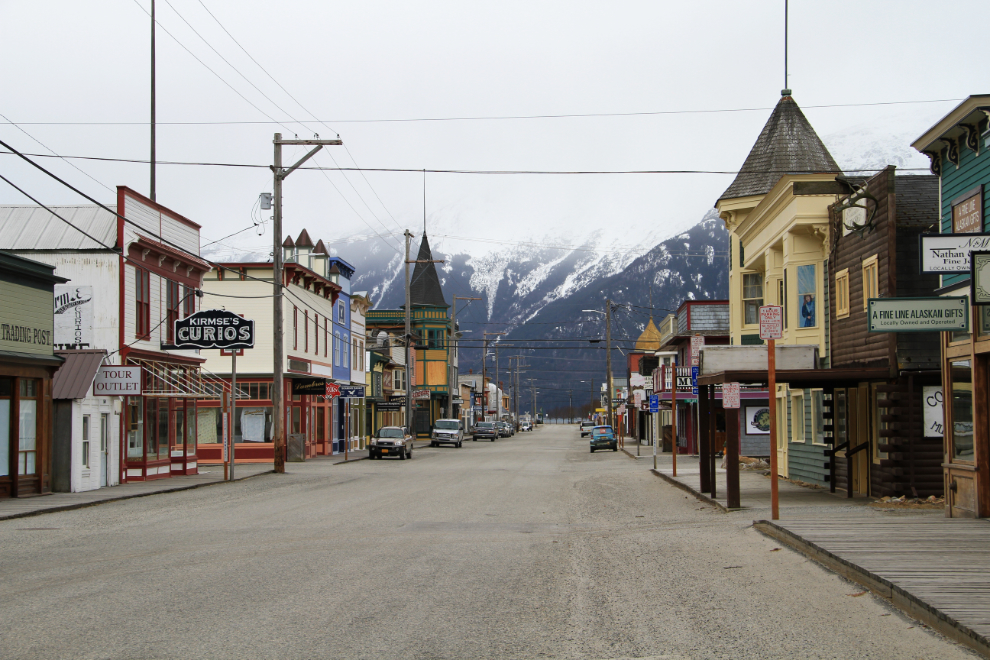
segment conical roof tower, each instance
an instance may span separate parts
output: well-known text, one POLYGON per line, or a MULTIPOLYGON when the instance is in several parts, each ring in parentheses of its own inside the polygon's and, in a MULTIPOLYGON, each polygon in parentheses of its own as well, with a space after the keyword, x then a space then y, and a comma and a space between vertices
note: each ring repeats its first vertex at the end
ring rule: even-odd
POLYGON ((659 350, 661 346, 661 333, 655 324, 651 314, 647 325, 635 343, 635 351, 651 352, 659 350))
POLYGON ((788 93, 780 99, 735 179, 720 197, 718 201, 767 194, 785 174, 828 173, 842 173, 839 167, 792 97, 788 93))
POLYGON ((426 233, 424 232, 417 259, 421 263, 416 263, 411 277, 410 290, 410 300, 413 305, 424 305, 445 308, 449 307, 445 300, 437 271, 434 263, 422 263, 434 260, 432 254, 426 233))

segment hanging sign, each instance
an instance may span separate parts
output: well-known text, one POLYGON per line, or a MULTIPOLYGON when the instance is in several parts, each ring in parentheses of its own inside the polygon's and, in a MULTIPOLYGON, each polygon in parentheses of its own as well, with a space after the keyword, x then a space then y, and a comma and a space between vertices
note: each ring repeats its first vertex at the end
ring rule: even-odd
POLYGON ((364 390, 364 386, 339 386, 340 398, 364 398, 365 394, 364 390))
POLYGON ((124 366, 104 365, 99 368, 93 382, 93 396, 136 396, 141 395, 141 368, 137 366, 124 366))
POLYGON ((428 389, 421 389, 419 390, 414 390, 412 393, 412 400, 429 400, 431 397, 431 391, 428 389))
POLYGON ((326 398, 331 399, 341 396, 341 389, 339 385, 328 381, 325 385, 325 390, 324 395, 326 398))
POLYGON ((740 384, 737 382, 728 382, 723 384, 722 389, 722 396, 723 408, 728 409, 740 409, 740 384))
POLYGON ((871 298, 868 302, 868 332, 924 332, 947 331, 969 331, 969 309, 967 297, 923 297, 921 298, 871 298))
POLYGON ((326 378, 294 378, 290 380, 292 382, 291 391, 293 395, 324 395, 327 382, 326 378))
POLYGON ((928 273, 970 272, 970 254, 975 251, 990 251, 990 233, 965 233, 963 234, 924 234, 920 235, 921 249, 921 273, 928 273))
POLYGON ((704 336, 698 335, 691 336, 691 366, 699 366, 700 349, 705 346, 705 340, 704 336))
POLYGON ((698 394, 698 378, 700 370, 700 366, 691 366, 691 382, 692 394, 697 397, 698 394))
POLYGON ((971 255, 971 300, 973 305, 990 305, 990 252, 973 252, 971 255))
POLYGON ((254 321, 246 319, 226 310, 202 310, 180 320, 174 321, 174 349, 223 349, 227 350, 253 348, 254 344, 254 321))
POLYGON ((759 336, 761 340, 774 340, 782 338, 783 324, 783 307, 775 305, 767 305, 759 307, 759 323, 760 327, 759 336))

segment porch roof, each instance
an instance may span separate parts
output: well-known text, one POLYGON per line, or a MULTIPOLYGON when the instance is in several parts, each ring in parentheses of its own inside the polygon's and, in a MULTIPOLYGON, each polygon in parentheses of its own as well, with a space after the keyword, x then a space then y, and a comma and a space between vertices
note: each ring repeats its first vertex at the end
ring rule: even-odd
MULTIPOLYGON (((782 369, 776 371, 776 383, 786 383, 797 388, 813 388, 827 385, 835 387, 852 386, 864 381, 879 380, 888 380, 892 377, 890 369, 885 367, 846 367, 826 369, 782 369)), ((698 376, 698 385, 716 385, 728 382, 751 383, 768 383, 768 374, 767 370, 732 370, 698 376)))

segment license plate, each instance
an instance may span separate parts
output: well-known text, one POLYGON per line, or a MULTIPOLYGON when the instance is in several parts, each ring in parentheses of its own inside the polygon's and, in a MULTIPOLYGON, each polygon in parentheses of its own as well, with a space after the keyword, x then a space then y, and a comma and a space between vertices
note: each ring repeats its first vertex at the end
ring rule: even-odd
POLYGON ((387 449, 383 449, 382 448, 381 453, 385 454, 389 453, 389 450, 387 449))

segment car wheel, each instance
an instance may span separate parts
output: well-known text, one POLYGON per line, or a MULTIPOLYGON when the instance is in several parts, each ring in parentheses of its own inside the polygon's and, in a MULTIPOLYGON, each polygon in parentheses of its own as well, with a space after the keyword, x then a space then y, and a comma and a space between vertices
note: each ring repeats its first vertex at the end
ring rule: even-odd
POLYGON ((590 453, 594 453, 595 451, 595 449, 594 448, 590 448, 590 453))
POLYGON ((478 438, 474 437, 473 436, 472 441, 477 441, 477 439, 478 438))
POLYGON ((613 446, 612 450, 615 452, 617 452, 617 446, 613 446))
POLYGON ((461 448, 462 446, 462 442, 458 441, 456 445, 457 448, 461 448))

